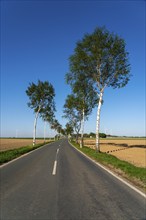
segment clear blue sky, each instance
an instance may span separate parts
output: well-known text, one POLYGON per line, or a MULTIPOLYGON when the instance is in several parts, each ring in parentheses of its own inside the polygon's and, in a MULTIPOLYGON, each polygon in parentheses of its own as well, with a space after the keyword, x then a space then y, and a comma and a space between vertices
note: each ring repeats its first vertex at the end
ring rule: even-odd
MULTIPOLYGON (((125 39, 130 56, 131 70, 132 77, 128 85, 121 89, 106 89, 104 96, 104 102, 101 113, 101 132, 105 132, 118 135, 129 135, 144 136, 145 135, 145 36, 145 18, 146 2, 141 0, 133 1, 76 1, 10 1, 1 1, 1 136, 15 137, 32 136, 34 116, 33 111, 27 107, 28 98, 25 92, 30 82, 36 83, 39 78, 41 81, 47 80, 53 84, 56 94, 55 98, 57 111, 56 116, 60 123, 64 126, 66 122, 62 117, 63 113, 63 107, 66 97, 70 92, 69 86, 65 84, 64 76, 69 71, 68 62, 68 58, 73 52, 76 42, 81 39, 85 33, 92 33, 97 26, 106 26, 107 29, 116 33, 125 39)), ((96 122, 96 107, 85 126, 85 132, 95 132, 96 122)), ((43 123, 39 118, 37 129, 37 136, 43 136, 43 123)), ((51 135, 54 133, 47 128, 47 132, 51 135)))

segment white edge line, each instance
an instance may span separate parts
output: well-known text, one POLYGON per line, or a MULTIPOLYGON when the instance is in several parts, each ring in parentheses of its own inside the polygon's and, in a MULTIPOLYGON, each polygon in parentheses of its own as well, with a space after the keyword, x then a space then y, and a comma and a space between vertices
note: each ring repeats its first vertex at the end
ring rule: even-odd
POLYGON ((79 150, 75 147, 69 142, 70 145, 79 152, 94 163, 106 171, 119 180, 128 186, 135 191, 141 195, 146 198, 146 194, 142 192, 135 187, 130 184, 115 174, 111 171, 100 164, 94 160, 92 159, 81 151, 79 150))
POLYGON ((0 169, 18 160, 34 152, 35 151, 39 150, 48 145, 55 143, 56 142, 52 142, 47 144, 46 144, 36 149, 22 155, 12 160, 1 165, 0 164, 0 169))
POLYGON ((56 175, 57 164, 57 160, 55 160, 54 163, 52 175, 56 175))

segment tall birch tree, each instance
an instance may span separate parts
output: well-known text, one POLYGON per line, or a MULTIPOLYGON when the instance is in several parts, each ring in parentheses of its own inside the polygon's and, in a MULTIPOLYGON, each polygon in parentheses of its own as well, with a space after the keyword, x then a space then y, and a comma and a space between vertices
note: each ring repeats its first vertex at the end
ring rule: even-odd
POLYGON ((103 102, 103 98, 104 92, 107 87, 117 88, 121 88, 125 86, 128 82, 130 78, 130 66, 129 62, 128 53, 126 49, 126 43, 122 38, 115 34, 108 31, 105 27, 97 28, 92 34, 85 34, 82 40, 77 42, 76 47, 72 56, 70 56, 69 61, 70 70, 67 77, 73 78, 71 77, 77 78, 79 72, 85 75, 83 76, 90 81, 92 85, 96 90, 99 99, 97 103, 98 107, 97 109, 96 130, 96 150, 100 152, 99 140, 100 118, 101 107, 103 102))
POLYGON ((55 101, 54 103, 55 92, 53 87, 52 84, 47 81, 41 82, 43 81, 38 80, 38 83, 36 84, 32 82, 33 83, 30 83, 26 91, 27 96, 28 94, 29 99, 28 106, 34 110, 35 116, 34 122, 33 137, 33 145, 35 145, 36 141, 36 132, 37 120, 39 116, 45 119, 47 118, 47 119, 51 120, 51 117, 53 117, 55 109, 55 101))

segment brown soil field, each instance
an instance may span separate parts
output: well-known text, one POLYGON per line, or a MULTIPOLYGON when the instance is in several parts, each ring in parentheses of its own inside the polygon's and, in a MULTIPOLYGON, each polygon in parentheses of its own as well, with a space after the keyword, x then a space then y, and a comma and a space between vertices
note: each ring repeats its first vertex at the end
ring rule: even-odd
MULTIPOLYGON (((32 145, 32 139, 22 139, 8 138, 9 139, 5 138, 1 138, 0 141, 0 151, 4 151, 8 150, 15 149, 25 146, 30 145, 32 145)), ((36 144, 42 143, 45 141, 42 139, 36 139, 36 144)), ((49 141, 48 139, 47 142, 49 141)))
MULTIPOLYGON (((100 148, 101 152, 106 152, 110 154, 115 156, 120 159, 131 163, 139 167, 146 167, 146 139, 101 139, 100 142, 100 148)), ((91 139, 85 139, 84 144, 84 145, 93 149, 95 149, 95 140, 91 139)))
MULTIPOLYGON (((146 139, 100 139, 100 143, 104 143, 109 144, 110 142, 110 144, 114 143, 112 144, 125 145, 129 145, 127 146, 135 145, 142 146, 146 146, 146 139)), ((85 139, 84 142, 87 143, 94 144, 95 146, 95 139, 85 139)))

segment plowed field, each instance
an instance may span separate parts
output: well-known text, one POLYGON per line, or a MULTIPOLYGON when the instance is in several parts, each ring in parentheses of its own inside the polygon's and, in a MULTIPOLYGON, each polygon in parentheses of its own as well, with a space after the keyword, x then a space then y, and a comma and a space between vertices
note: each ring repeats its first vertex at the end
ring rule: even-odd
MULTIPOLYGON (((109 153, 109 154, 113 155, 122 160, 127 161, 139 167, 146 167, 146 139, 106 139, 101 139, 100 142, 100 150, 103 152, 109 153)), ((87 139, 85 139, 84 144, 86 146, 95 149, 95 140, 87 139)))

